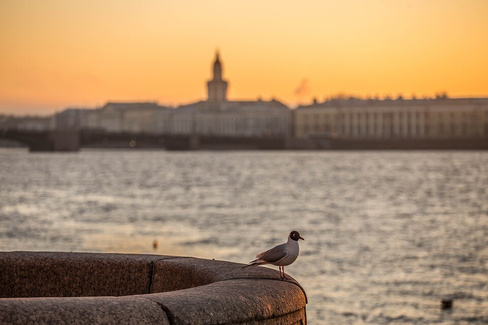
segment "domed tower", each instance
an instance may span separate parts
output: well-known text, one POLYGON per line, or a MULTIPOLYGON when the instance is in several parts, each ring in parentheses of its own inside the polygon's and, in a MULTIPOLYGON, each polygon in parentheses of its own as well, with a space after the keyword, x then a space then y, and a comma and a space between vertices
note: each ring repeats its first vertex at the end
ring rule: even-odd
POLYGON ((222 65, 220 61, 219 53, 217 50, 216 54, 215 59, 213 66, 213 79, 207 82, 208 94, 208 101, 217 102, 223 102, 227 100, 227 94, 228 82, 222 79, 222 65))

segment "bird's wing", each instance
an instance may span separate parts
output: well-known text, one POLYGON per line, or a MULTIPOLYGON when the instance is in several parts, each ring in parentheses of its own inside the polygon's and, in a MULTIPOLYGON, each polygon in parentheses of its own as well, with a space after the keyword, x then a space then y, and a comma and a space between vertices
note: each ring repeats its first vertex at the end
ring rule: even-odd
POLYGON ((267 262, 272 264, 277 262, 286 257, 289 253, 287 249, 285 244, 283 244, 275 247, 265 252, 258 254, 257 258, 260 260, 267 262))

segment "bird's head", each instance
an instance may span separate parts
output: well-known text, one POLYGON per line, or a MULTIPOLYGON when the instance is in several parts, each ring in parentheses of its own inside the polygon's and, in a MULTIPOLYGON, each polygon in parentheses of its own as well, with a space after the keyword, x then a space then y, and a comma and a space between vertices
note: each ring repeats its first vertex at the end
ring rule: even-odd
POLYGON ((300 239, 303 240, 305 239, 301 237, 298 231, 292 231, 289 236, 292 240, 297 241, 300 239))

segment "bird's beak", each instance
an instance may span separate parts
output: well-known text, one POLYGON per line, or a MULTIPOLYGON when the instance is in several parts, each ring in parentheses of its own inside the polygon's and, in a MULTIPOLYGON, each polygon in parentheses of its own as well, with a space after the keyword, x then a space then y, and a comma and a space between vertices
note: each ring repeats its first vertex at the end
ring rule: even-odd
POLYGON ((303 237, 299 236, 299 239, 305 240, 303 237))

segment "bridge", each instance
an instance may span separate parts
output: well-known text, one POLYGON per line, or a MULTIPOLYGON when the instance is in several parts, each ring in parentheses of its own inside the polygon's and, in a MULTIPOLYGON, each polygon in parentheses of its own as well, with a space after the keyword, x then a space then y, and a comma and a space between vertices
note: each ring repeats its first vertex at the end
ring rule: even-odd
POLYGON ((286 145, 285 137, 232 137, 201 135, 183 135, 163 134, 141 133, 119 132, 107 132, 100 130, 78 130, 32 131, 6 129, 8 130, 0 130, 0 138, 14 140, 24 144, 33 152, 37 151, 60 152, 78 151, 82 148, 128 148, 126 149, 148 148, 172 150, 225 150, 264 149, 268 150, 277 149, 285 149, 286 145))
POLYGON ((343 139, 339 137, 290 138, 275 136, 249 137, 232 137, 201 135, 185 135, 163 134, 119 132, 107 132, 100 130, 78 130, 34 131, 0 129, 0 138, 15 140, 28 146, 30 151, 67 152, 78 151, 82 148, 105 148, 150 149, 183 150, 281 150, 286 149, 305 150, 488 150, 488 138, 472 139, 343 139))
POLYGON ((79 135, 77 131, 72 131, 68 130, 64 131, 59 130, 53 131, 37 131, 27 130, 5 129, 0 131, 0 139, 5 139, 14 140, 28 146, 30 151, 34 152, 39 151, 49 151, 53 152, 56 151, 60 152, 65 151, 78 151, 80 148, 79 135))
POLYGON ((285 148, 285 138, 281 137, 238 137, 222 136, 200 135, 195 134, 189 135, 160 134, 144 133, 130 133, 126 132, 116 133, 111 133, 98 131, 80 131, 80 145, 84 148, 163 148, 167 150, 239 150, 252 149, 257 150, 264 149, 268 150, 285 148))

